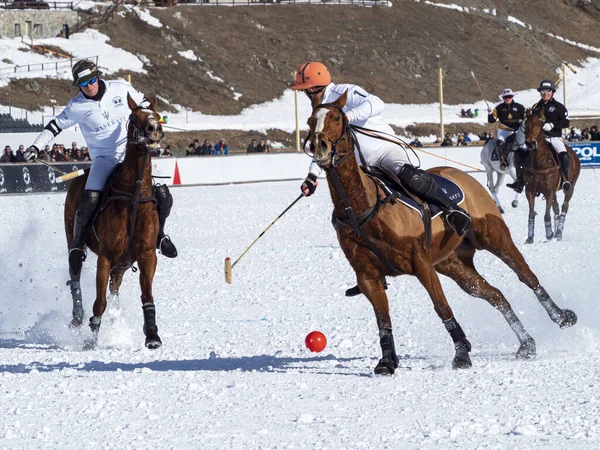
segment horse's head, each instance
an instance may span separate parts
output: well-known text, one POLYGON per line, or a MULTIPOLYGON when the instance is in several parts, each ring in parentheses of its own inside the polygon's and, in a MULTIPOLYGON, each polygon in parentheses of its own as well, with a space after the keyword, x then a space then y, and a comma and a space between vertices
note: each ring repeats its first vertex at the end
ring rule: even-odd
POLYGON ((343 110, 347 100, 347 91, 333 103, 319 104, 319 100, 314 98, 312 103, 313 111, 307 122, 310 128, 307 141, 310 141, 310 149, 315 160, 321 168, 327 169, 337 165, 341 159, 349 154, 347 133, 348 127, 346 116, 343 110))
POLYGON ((541 107, 540 109, 527 109, 525 115, 526 119, 525 128, 525 136, 527 148, 532 150, 537 148, 540 136, 544 137, 543 131, 543 127, 545 120, 544 111, 541 107))
POLYGON ((146 149, 156 147, 164 135, 160 122, 160 118, 159 114, 155 112, 157 102, 155 97, 148 107, 138 106, 128 93, 127 100, 131 113, 129 117, 128 132, 128 142, 136 144, 143 144, 146 149))

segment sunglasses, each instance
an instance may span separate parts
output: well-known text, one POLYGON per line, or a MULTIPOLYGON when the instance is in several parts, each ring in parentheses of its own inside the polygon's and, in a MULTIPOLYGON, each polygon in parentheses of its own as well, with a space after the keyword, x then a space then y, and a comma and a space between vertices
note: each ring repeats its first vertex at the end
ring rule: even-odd
POLYGON ((511 99, 515 96, 509 95, 502 97, 505 99, 511 99))
POLYGON ((552 90, 548 89, 547 89, 540 90, 540 93, 543 94, 547 94, 553 92, 552 90))
POLYGON ((83 82, 79 83, 80 88, 81 87, 85 87, 89 85, 87 84, 92 84, 96 83, 97 79, 97 77, 95 77, 90 80, 83 82))

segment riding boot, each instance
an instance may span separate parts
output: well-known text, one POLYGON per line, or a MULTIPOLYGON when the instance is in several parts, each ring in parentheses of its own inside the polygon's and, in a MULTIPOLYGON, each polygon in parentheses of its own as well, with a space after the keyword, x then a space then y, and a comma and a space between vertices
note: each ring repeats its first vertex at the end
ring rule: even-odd
POLYGON ((456 232, 460 237, 464 234, 468 228, 471 222, 470 216, 461 208, 456 203, 451 201, 440 188, 433 177, 428 173, 420 169, 417 169, 406 163, 401 169, 399 173, 399 177, 404 187, 425 201, 433 203, 445 211, 445 217, 447 222, 456 232))
POLYGON ((74 231, 73 238, 69 255, 69 263, 70 271, 74 274, 81 274, 82 264, 86 258, 85 244, 87 233, 92 221, 100 199, 101 191, 88 190, 84 190, 82 197, 77 209, 74 225, 74 231))
POLYGON ((500 169, 502 170, 506 170, 508 166, 507 165, 507 158, 505 146, 505 142, 501 140, 498 139, 496 144, 496 148, 498 153, 498 157, 500 162, 500 169))
POLYGON ((161 254, 169 258, 174 258, 178 256, 178 253, 176 248, 172 242, 169 236, 164 233, 164 228, 166 220, 169 217, 173 203, 173 198, 166 185, 158 185, 154 187, 154 194, 157 201, 157 209, 159 221, 159 231, 157 241, 157 248, 161 254))
POLYGON ((571 163, 570 158, 568 152, 565 151, 558 154, 558 157, 563 179, 564 181, 562 187, 565 194, 570 190, 572 186, 569 180, 570 164, 571 163))
POLYGON ((514 190, 518 193, 522 193, 524 187, 523 172, 523 165, 525 157, 525 151, 521 149, 517 149, 514 154, 514 161, 516 173, 516 181, 512 183, 508 183, 506 186, 514 190))

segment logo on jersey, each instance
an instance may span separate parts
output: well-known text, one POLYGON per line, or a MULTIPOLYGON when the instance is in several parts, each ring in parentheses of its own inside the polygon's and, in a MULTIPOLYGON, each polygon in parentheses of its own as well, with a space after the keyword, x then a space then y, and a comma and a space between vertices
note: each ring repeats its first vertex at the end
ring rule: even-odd
POLYGON ((548 112, 554 112, 556 110, 555 106, 551 106, 548 108, 548 112))
POLYGON ((109 111, 104 111, 102 114, 105 119, 108 120, 110 116, 110 115, 109 111))
POLYGON ((86 111, 83 115, 83 117, 87 119, 88 118, 93 114, 93 110, 88 110, 90 111, 86 111))
POLYGON ((112 101, 114 107, 119 107, 124 105, 124 103, 122 97, 118 96, 115 96, 112 101))
POLYGON ((5 180, 3 171, 0 167, 0 186, 1 188, 4 184, 5 180))

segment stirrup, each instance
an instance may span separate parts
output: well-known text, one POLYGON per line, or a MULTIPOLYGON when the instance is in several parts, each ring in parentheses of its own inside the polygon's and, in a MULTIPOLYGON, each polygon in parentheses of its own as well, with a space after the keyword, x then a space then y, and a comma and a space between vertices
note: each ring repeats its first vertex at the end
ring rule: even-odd
POLYGON ((464 211, 460 209, 452 209, 446 214, 446 218, 447 222, 454 231, 460 236, 464 235, 471 223, 471 217, 464 211))
POLYGON ((159 253, 169 258, 174 258, 178 256, 178 253, 176 248, 170 239, 169 235, 165 235, 159 242, 157 247, 159 251, 159 253))

